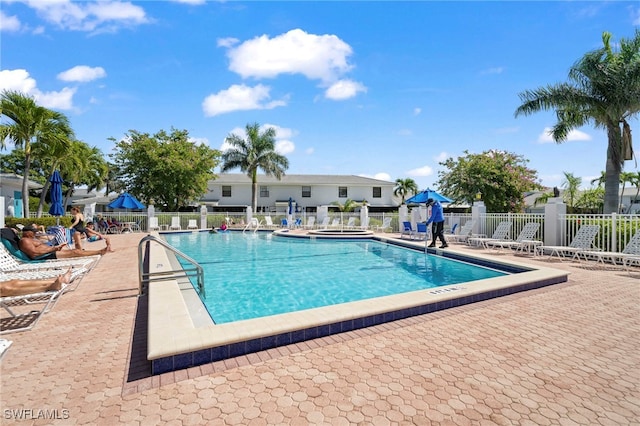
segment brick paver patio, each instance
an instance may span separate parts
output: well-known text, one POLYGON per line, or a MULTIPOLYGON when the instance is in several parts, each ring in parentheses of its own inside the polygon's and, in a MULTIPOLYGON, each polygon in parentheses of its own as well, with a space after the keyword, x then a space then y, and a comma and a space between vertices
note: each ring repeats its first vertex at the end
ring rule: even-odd
MULTIPOLYGON (((625 271, 597 269, 568 262, 551 265, 571 272, 568 283, 421 316, 176 372, 150 377, 145 355, 145 300, 137 297, 137 241, 146 234, 113 235, 114 253, 107 254, 75 291, 65 294, 51 312, 45 315, 33 330, 2 336, 14 341, 1 363, 1 388, 2 424, 96 424, 100 425, 213 424, 266 424, 469 425, 611 425, 640 424, 640 272, 630 276, 625 271)), ((517 257, 535 264, 548 260, 517 257)), ((453 250, 473 250, 452 245, 453 250)))

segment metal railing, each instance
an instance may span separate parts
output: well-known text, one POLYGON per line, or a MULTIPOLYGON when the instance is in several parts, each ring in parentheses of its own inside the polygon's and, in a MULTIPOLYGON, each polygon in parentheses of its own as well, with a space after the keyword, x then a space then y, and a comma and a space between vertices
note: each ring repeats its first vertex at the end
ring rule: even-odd
POLYGON ((197 279, 197 285, 196 289, 201 297, 205 298, 204 274, 203 269, 196 261, 164 241, 152 235, 148 235, 140 240, 138 247, 139 275, 139 295, 143 294, 144 284, 148 285, 151 281, 161 281, 172 280, 182 278, 186 278, 190 279, 195 276, 197 279), (176 255, 193 265, 193 268, 183 268, 174 270, 153 272, 145 272, 143 261, 144 258, 143 253, 144 247, 146 242, 156 242, 176 255))

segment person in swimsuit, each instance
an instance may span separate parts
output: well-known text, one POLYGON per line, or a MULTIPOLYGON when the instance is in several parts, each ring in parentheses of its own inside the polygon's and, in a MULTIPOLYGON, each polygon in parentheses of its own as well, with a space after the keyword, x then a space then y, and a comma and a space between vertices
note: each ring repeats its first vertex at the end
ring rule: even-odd
POLYGON ((72 223, 69 229, 73 230, 72 234, 75 246, 78 249, 82 249, 82 245, 81 240, 83 234, 86 234, 86 228, 84 222, 84 217, 79 208, 77 207, 72 207, 71 212, 73 219, 72 223))

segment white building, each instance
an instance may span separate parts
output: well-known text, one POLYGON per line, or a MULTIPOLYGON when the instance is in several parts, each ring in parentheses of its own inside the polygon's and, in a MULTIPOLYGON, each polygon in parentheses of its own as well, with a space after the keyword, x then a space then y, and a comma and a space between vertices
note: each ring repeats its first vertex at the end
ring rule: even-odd
MULTIPOLYGON (((284 175, 281 180, 264 175, 258 175, 257 207, 259 212, 285 212, 290 197, 298 211, 315 212, 318 206, 329 206, 334 202, 344 203, 348 199, 358 202, 366 201, 370 211, 385 211, 397 208, 401 200, 392 194, 396 183, 387 181, 351 175, 284 175)), ((205 205, 209 211, 241 211, 251 204, 252 191, 250 178, 244 174, 220 174, 218 178, 209 182, 207 192, 199 201, 199 205, 205 205)))

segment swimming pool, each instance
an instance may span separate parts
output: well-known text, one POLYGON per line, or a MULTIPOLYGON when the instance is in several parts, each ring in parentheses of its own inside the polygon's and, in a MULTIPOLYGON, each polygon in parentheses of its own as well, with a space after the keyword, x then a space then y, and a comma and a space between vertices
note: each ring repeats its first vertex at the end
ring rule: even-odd
POLYGON ((373 240, 304 240, 279 237, 271 233, 203 233, 173 234, 164 236, 167 242, 196 261, 203 267, 207 297, 203 301, 214 322, 220 324, 379 297, 503 276, 505 272, 404 248, 373 240))
MULTIPOLYGON (((428 260, 432 257, 446 257, 484 266, 509 273, 500 276, 371 298, 300 310, 257 318, 214 324, 193 286, 188 280, 174 279, 154 281, 148 287, 148 314, 147 359, 151 361, 152 374, 158 374, 237 357, 335 334, 438 311, 567 281, 568 272, 541 266, 521 263, 513 260, 507 261, 480 253, 461 252, 451 247, 446 250, 429 249, 428 260)), ((146 267, 149 273, 169 274, 180 266, 175 256, 160 244, 150 243, 146 251, 146 267)), ((424 243, 398 239, 392 235, 376 234, 370 240, 417 249, 424 263, 424 243)), ((302 238, 311 245, 314 237, 290 232, 281 237, 302 238)), ((236 254, 226 250, 214 260, 234 261, 236 254)), ((205 238, 198 239, 194 231, 192 243, 213 249, 205 238)), ((244 259, 246 274, 251 274, 256 268, 244 259)), ((260 254, 256 244, 251 244, 252 250, 260 254)), ((207 294, 207 298, 217 298, 215 294, 207 294)), ((170 236, 164 233, 160 237, 170 236)))

